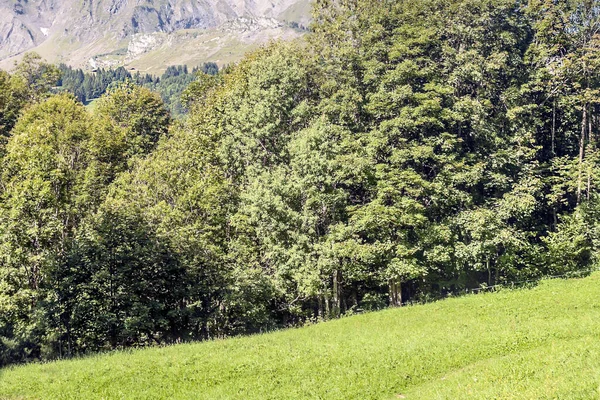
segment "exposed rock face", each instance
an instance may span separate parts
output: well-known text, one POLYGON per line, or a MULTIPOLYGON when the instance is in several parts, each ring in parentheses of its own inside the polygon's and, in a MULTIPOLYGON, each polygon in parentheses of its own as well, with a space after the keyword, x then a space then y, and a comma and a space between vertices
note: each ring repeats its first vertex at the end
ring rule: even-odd
MULTIPOLYGON (((56 53, 58 58, 62 58, 65 54, 75 51, 77 46, 84 47, 101 41, 114 43, 122 48, 123 44, 135 36, 160 32, 169 33, 184 29, 206 29, 218 27, 225 24, 234 25, 248 25, 248 21, 252 21, 273 26, 285 20, 306 25, 309 13, 308 0, 0 0, 0 61, 50 42, 52 47, 56 53), (301 12, 296 11, 300 7, 301 12)), ((149 47, 146 45, 134 42, 132 52, 140 51, 137 47, 149 47)), ((102 51, 116 50, 118 46, 112 49, 103 44, 102 51)))
POLYGON ((160 36, 149 34, 140 34, 138 35, 134 35, 128 46, 128 55, 130 58, 134 58, 155 48, 163 44, 165 40, 160 36))
POLYGON ((19 20, 6 13, 4 9, 0 8, 0 57, 7 56, 20 52, 22 49, 26 49, 35 46, 36 42, 36 38, 33 32, 19 20))

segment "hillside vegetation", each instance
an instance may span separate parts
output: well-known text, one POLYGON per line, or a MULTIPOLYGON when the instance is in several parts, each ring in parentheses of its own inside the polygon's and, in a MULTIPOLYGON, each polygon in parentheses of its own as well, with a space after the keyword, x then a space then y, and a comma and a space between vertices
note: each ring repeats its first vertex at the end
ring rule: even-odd
MULTIPOLYGON (((597 262, 600 245, 600 134, 600 5, 597 1, 437 0, 404 1, 316 0, 312 30, 302 41, 270 44, 214 75, 198 73, 180 96, 188 115, 175 120, 158 94, 129 80, 113 86, 87 110, 72 94, 53 94, 61 71, 30 55, 13 72, 0 74, 0 365, 51 360, 108 351, 229 337, 291 327, 350 314, 442 298, 450 294, 589 268, 597 262)), ((112 73, 103 71, 86 81, 104 90, 112 73)))
POLYGON ((361 315, 308 327, 249 337, 117 353, 76 360, 14 368, 0 372, 0 398, 89 399, 341 399, 591 399, 600 397, 600 306, 596 300, 600 297, 600 272, 584 279, 546 281, 534 289, 485 294, 446 300, 430 304, 361 315))
POLYGON ((132 73, 121 67, 114 69, 99 69, 92 73, 87 73, 80 69, 74 69, 63 64, 59 65, 61 76, 55 91, 66 91, 74 95, 78 100, 87 105, 104 94, 109 87, 119 82, 132 81, 137 85, 144 86, 158 93, 173 116, 179 116, 185 112, 181 103, 181 95, 188 85, 195 80, 198 72, 210 75, 218 74, 218 66, 214 63, 203 63, 202 65, 195 67, 190 70, 185 65, 169 66, 160 77, 148 74, 132 73))

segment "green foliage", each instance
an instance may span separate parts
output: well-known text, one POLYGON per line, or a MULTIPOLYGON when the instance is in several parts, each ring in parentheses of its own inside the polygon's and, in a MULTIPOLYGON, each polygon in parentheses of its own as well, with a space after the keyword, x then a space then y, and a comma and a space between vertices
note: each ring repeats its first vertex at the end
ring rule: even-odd
POLYGON ((154 76, 138 72, 132 73, 121 66, 115 69, 98 68, 91 72, 85 72, 81 69, 75 69, 64 64, 59 64, 60 76, 57 90, 70 92, 83 103, 88 104, 103 95, 113 86, 130 80, 137 85, 146 87, 159 94, 174 117, 184 114, 187 110, 181 102, 181 96, 186 87, 195 80, 198 74, 217 75, 219 71, 217 64, 209 62, 188 71, 187 66, 169 66, 161 77, 154 76))
POLYGON ((65 338, 70 353, 104 350, 135 345, 140 346, 161 343, 166 340, 177 341, 184 319, 181 301, 185 293, 186 281, 181 267, 167 243, 159 239, 138 215, 131 213, 129 208, 115 205, 111 208, 103 207, 94 219, 78 233, 76 245, 65 264, 55 277, 59 284, 57 292, 60 298, 65 300, 60 318, 68 321, 68 333, 65 338))
POLYGON ((44 351, 35 336, 51 333, 43 332, 45 323, 44 315, 47 310, 47 302, 52 302, 52 294, 44 289, 53 287, 49 277, 60 263, 60 259, 66 255, 69 239, 85 214, 88 205, 84 202, 85 170, 89 161, 84 144, 91 134, 88 114, 69 96, 59 96, 34 106, 25 113, 13 131, 7 145, 2 178, 4 187, 0 212, 2 259, 2 320, 0 324, 2 335, 26 344, 18 358, 40 356, 44 351))
POLYGON ((159 95, 154 93, 147 89, 133 84, 128 81, 111 89, 96 104, 95 113, 99 119, 109 119, 112 124, 128 131, 128 145, 130 155, 143 154, 150 152, 155 146, 159 138, 167 134, 171 120, 170 114, 166 109, 159 95))
POLYGON ((19 64, 16 65, 12 75, 0 70, 0 155, 2 154, 6 139, 10 134, 20 114, 21 110, 31 103, 34 103, 42 100, 50 94, 50 89, 55 85, 59 78, 59 72, 57 68, 44 62, 39 55, 27 52, 19 64))
POLYGON ((21 110, 24 106, 26 102, 26 86, 23 80, 14 77, 3 71, 0 71, 0 136, 1 146, 3 147, 7 138, 15 124, 21 110))
POLYGON ((553 273, 560 274, 578 269, 582 265, 589 265, 593 247, 592 236, 592 232, 590 232, 590 219, 584 219, 583 211, 577 211, 572 215, 565 217, 562 222, 557 226, 558 230, 549 234, 545 239, 548 249, 548 253, 546 261, 548 266, 553 273))
POLYGON ((146 85, 160 94, 174 116, 185 114, 189 109, 189 104, 185 100, 185 92, 189 86, 194 84, 197 80, 202 80, 204 76, 216 76, 219 72, 218 65, 212 62, 207 62, 198 67, 194 67, 190 73, 187 66, 169 66, 163 75, 159 79, 155 79, 152 85, 146 85))
POLYGON ((18 64, 16 64, 13 72, 14 76, 23 80, 27 88, 28 101, 37 101, 47 96, 51 88, 57 85, 60 78, 60 72, 58 68, 53 65, 47 64, 37 53, 26 53, 18 64))
POLYGON ((92 348, 92 344, 85 341, 77 347, 70 307, 76 304, 88 280, 72 281, 82 277, 84 269, 72 264, 77 251, 84 245, 92 251, 93 247, 77 240, 85 220, 92 218, 106 195, 108 186, 118 173, 126 170, 128 157, 145 154, 166 130, 170 120, 159 99, 146 90, 128 87, 104 97, 99 115, 93 118, 71 95, 58 95, 31 107, 23 115, 13 130, 6 146, 6 154, 3 160, 3 186, 0 213, 0 239, 1 253, 0 296, 3 309, 0 324, 0 336, 14 344, 8 360, 60 356, 72 353, 80 348, 92 348), (120 101, 119 113, 111 113, 110 105, 120 101), (118 117, 125 118, 133 124, 122 124, 118 117))
MULTIPOLYGON (((94 99, 101 97, 112 84, 116 82, 122 82, 132 79, 132 75, 123 67, 107 69, 100 68, 91 73, 86 73, 81 69, 74 69, 64 64, 59 65, 61 76, 59 83, 60 90, 66 91, 73 94, 79 100, 84 103, 88 103, 94 99)), ((135 82, 141 83, 141 78, 135 82)))

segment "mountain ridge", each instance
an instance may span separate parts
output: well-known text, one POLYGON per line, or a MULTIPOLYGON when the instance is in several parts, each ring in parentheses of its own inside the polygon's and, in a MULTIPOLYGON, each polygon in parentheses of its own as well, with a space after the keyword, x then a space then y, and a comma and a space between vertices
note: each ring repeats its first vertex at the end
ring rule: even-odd
MULTIPOLYGON (((129 65, 136 68, 136 58, 154 50, 150 42, 157 42, 157 49, 164 44, 166 35, 172 49, 173 59, 180 58, 176 50, 187 45, 184 40, 196 39, 198 50, 197 58, 207 61, 214 61, 224 64, 239 58, 245 51, 273 39, 288 39, 300 36, 304 31, 298 28, 309 24, 310 0, 70 0, 66 1, 50 0, 0 0, 0 68, 7 69, 26 51, 36 51, 51 62, 63 62, 74 66, 93 68, 100 66, 129 65), (137 54, 131 48, 140 37, 149 38, 145 51, 137 54), (220 44, 207 48, 201 44, 220 39, 220 44), (177 35, 183 31, 192 35, 177 35), (236 48, 223 51, 227 46, 236 48)), ((158 70, 170 63, 169 57, 159 57, 155 65, 138 67, 148 70, 158 70)))

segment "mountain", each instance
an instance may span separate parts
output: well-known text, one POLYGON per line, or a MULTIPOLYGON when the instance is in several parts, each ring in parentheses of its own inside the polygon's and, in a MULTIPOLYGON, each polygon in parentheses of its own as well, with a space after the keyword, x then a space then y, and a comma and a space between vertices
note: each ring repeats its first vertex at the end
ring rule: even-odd
POLYGON ((246 51, 272 39, 288 39, 300 36, 309 22, 310 0, 0 0, 0 68, 9 68, 20 55, 27 51, 36 51, 51 62, 62 62, 81 67, 124 65, 154 72, 165 68, 170 64, 197 64, 204 61, 213 61, 223 64, 236 60, 246 51))

